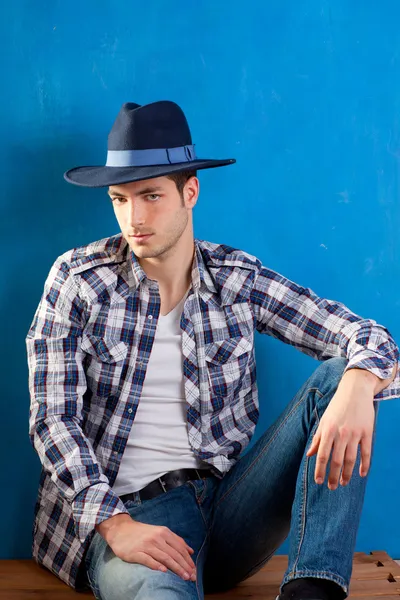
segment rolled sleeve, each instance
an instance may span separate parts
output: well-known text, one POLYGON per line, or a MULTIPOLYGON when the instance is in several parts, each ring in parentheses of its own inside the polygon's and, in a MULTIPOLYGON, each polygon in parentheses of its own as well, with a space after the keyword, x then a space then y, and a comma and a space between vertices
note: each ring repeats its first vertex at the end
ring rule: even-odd
POLYGON ((98 484, 81 491, 75 498, 72 504, 73 513, 75 522, 75 531, 81 542, 84 543, 85 539, 93 530, 95 526, 107 519, 119 514, 129 514, 122 501, 110 488, 108 484, 98 484))
MULTIPOLYGON (((387 328, 376 324, 365 332, 363 327, 353 323, 349 328, 344 328, 343 335, 349 339, 348 343, 352 350, 352 354, 346 367, 345 372, 354 368, 363 369, 372 373, 381 379, 391 379, 393 375, 393 370, 395 366, 399 364, 399 349, 387 328)), ((397 368, 397 372, 393 381, 383 390, 375 396, 375 400, 387 399, 391 399, 400 397, 400 379, 399 368, 397 368)))

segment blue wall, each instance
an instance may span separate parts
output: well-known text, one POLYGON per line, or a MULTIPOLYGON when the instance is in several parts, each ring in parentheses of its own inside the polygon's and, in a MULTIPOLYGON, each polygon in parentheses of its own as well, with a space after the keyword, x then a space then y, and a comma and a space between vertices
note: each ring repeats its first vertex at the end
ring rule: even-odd
MULTIPOLYGON (((171 99, 182 105, 188 117, 199 155, 206 157, 237 157, 237 165, 199 173, 202 193, 194 214, 196 237, 234 245, 258 256, 265 264, 324 296, 340 300, 360 315, 381 321, 400 341, 399 254, 400 61, 399 6, 393 1, 304 0, 252 2, 245 9, 239 0, 191 2, 156 0, 146 3, 104 0, 77 2, 19 0, 8 4, 0 26, 3 45, 3 89, 0 98, 2 133, 0 172, 2 192, 0 225, 3 244, 0 285, 1 310, 2 420, 1 443, 2 473, 0 558, 30 557, 31 528, 40 464, 28 440, 29 401, 24 340, 52 261, 65 250, 119 231, 104 190, 86 190, 67 185, 62 178, 63 171, 78 164, 104 164, 107 134, 122 103, 171 99)), ((385 549, 395 558, 400 556, 398 437, 400 402, 395 400, 381 404, 374 468, 370 479, 357 546, 358 551, 385 549)), ((275 418, 319 363, 274 339, 257 336, 261 417, 256 436, 275 418)))

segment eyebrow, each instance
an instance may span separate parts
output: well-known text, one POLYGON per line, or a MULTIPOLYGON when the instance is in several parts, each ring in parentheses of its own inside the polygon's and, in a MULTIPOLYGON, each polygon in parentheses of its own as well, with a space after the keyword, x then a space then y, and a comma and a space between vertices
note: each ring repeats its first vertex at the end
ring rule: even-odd
MULTIPOLYGON (((151 194, 162 191, 162 188, 158 187, 148 187, 139 191, 134 194, 136 196, 151 194)), ((124 193, 120 192, 117 190, 108 190, 108 195, 110 196, 112 195, 127 198, 127 197, 124 193)))

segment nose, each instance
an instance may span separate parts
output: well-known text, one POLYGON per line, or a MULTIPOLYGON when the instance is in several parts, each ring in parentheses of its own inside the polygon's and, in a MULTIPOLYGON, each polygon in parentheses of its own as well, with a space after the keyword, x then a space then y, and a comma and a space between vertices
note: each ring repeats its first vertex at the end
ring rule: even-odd
POLYGON ((137 202, 131 201, 129 204, 128 221, 128 225, 133 228, 144 224, 146 219, 144 203, 137 202))

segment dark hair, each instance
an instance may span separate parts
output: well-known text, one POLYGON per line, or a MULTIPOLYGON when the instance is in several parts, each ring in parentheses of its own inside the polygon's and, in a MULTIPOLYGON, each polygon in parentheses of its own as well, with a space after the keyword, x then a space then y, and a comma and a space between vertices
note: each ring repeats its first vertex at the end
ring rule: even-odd
POLYGON ((181 197, 183 196, 183 189, 187 181, 192 177, 197 177, 197 170, 191 171, 186 171, 174 173, 167 175, 168 179, 169 179, 175 182, 178 191, 181 197))

